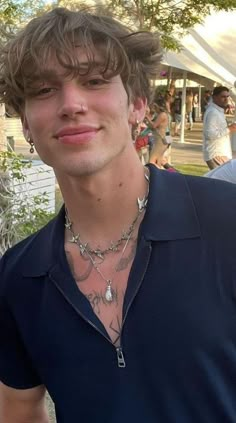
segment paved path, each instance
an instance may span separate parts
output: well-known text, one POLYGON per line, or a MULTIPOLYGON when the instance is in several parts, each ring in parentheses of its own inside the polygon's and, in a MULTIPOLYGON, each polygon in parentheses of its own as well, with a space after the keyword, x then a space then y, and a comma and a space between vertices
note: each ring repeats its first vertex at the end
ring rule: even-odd
POLYGON ((193 164, 206 165, 203 159, 202 150, 202 122, 198 122, 194 124, 192 131, 185 130, 185 142, 180 144, 178 137, 174 137, 174 140, 172 144, 171 160, 173 165, 182 164, 193 164))

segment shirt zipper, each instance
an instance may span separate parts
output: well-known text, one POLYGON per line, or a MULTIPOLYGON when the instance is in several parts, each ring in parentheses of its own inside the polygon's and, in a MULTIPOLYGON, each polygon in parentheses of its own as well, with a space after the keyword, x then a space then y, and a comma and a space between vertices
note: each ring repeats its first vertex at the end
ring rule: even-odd
MULTIPOLYGON (((121 341, 119 347, 115 347, 110 338, 105 335, 104 334, 100 329, 98 329, 96 325, 92 322, 77 309, 65 294, 51 275, 49 274, 50 279, 51 279, 61 293, 76 312, 90 325, 99 333, 116 349, 117 359, 117 364, 119 368, 125 368, 126 364, 122 346, 121 341)), ((127 317, 128 312, 133 301, 136 296, 141 285, 149 263, 150 256, 151 254, 150 255, 139 283, 127 307, 127 308, 122 325, 120 335, 120 342, 121 340, 122 330, 126 319, 127 317)), ((151 253, 151 247, 149 247, 150 251, 151 253)))

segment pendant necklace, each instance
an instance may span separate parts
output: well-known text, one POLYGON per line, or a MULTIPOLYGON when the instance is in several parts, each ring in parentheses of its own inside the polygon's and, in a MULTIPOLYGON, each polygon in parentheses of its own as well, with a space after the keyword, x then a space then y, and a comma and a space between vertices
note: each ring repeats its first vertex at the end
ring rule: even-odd
POLYGON ((104 281, 106 284, 106 288, 104 296, 107 302, 112 302, 114 299, 114 290, 112 289, 112 285, 114 278, 115 275, 117 271, 119 263, 120 263, 125 252, 132 234, 131 233, 126 241, 121 253, 121 255, 114 269, 114 271, 112 275, 109 279, 106 279, 102 272, 98 266, 98 265, 91 255, 87 253, 88 257, 89 257, 94 268, 98 273, 104 281))
POLYGON ((69 242, 77 244, 80 251, 80 255, 83 257, 87 256, 90 260, 94 268, 104 281, 106 284, 106 288, 104 296, 107 302, 112 302, 114 299, 114 291, 112 288, 112 284, 115 274, 118 270, 118 266, 126 250, 135 228, 136 224, 141 213, 146 209, 148 200, 149 188, 149 176, 145 171, 144 176, 148 184, 147 193, 141 200, 138 196, 137 201, 138 212, 135 218, 129 227, 127 231, 123 231, 121 237, 115 242, 111 241, 109 246, 103 250, 98 247, 95 249, 91 248, 88 243, 82 243, 79 233, 75 234, 73 230, 73 224, 70 219, 68 214, 68 210, 65 208, 65 228, 70 232, 72 236, 69 242), (98 265, 100 265, 105 259, 107 255, 112 252, 119 252, 119 247, 124 240, 125 244, 121 252, 121 254, 114 269, 113 275, 109 278, 106 278, 103 274, 98 265), (98 264, 96 260, 97 259, 101 260, 98 264))

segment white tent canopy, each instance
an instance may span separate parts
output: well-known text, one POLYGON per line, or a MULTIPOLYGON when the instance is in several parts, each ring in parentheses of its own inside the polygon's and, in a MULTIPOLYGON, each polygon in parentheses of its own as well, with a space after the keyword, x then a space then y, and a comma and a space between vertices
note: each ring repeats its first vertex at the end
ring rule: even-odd
POLYGON ((195 26, 181 41, 183 47, 180 53, 170 52, 165 52, 163 59, 163 65, 168 65, 172 70, 172 76, 176 79, 183 79, 184 81, 182 104, 182 118, 180 142, 184 142, 185 99, 186 97, 186 82, 187 78, 197 82, 202 85, 207 86, 211 85, 215 82, 232 89, 232 94, 235 94, 236 76, 236 56, 235 52, 236 36, 236 10, 232 12, 220 12, 214 13, 204 19, 203 24, 195 26))
POLYGON ((193 73, 229 87, 233 87, 236 80, 236 56, 235 52, 236 34, 236 11, 231 12, 217 12, 207 17, 202 25, 196 25, 181 41, 183 48, 180 53, 168 52, 164 53, 163 64, 164 64, 193 73))

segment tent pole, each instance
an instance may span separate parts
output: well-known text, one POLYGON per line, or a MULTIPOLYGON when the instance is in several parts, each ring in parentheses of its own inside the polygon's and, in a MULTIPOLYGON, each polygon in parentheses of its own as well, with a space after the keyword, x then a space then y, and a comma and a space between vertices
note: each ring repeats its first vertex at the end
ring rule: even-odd
POLYGON ((168 91, 170 87, 170 83, 172 76, 172 70, 173 70, 172 66, 170 66, 168 72, 167 88, 168 91))
POLYGON ((187 71, 184 71, 183 74, 183 83, 182 100, 181 117, 181 122, 180 139, 180 143, 184 143, 185 122, 186 106, 186 89, 187 75, 187 71))
POLYGON ((197 116, 200 120, 201 116, 201 84, 199 84, 199 88, 198 101, 198 116, 197 116))

